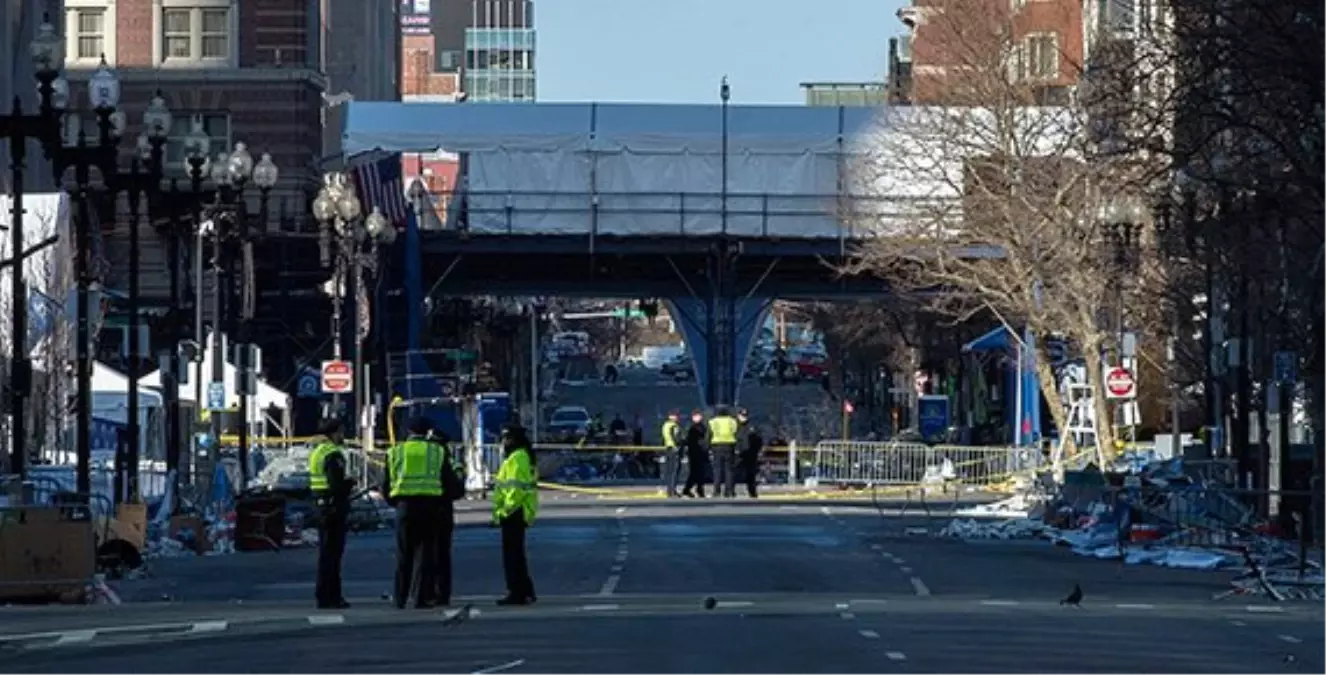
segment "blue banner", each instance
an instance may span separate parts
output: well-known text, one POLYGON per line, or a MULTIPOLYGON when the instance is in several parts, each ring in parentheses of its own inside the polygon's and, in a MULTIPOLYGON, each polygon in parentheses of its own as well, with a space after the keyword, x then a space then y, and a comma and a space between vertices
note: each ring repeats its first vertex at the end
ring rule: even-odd
MULTIPOLYGON (((666 300, 675 323, 685 339, 687 351, 691 358, 701 399, 704 405, 712 405, 717 402, 706 400, 709 376, 708 367, 707 302, 693 297, 679 297, 666 300)), ((763 298, 748 298, 733 301, 735 326, 734 353, 730 361, 733 365, 734 396, 738 399, 746 363, 754 338, 758 335, 771 304, 771 300, 763 298)))
POLYGON ((923 395, 918 398, 918 429, 924 440, 929 443, 941 442, 946 437, 947 431, 951 424, 950 402, 948 396, 938 395, 923 395))

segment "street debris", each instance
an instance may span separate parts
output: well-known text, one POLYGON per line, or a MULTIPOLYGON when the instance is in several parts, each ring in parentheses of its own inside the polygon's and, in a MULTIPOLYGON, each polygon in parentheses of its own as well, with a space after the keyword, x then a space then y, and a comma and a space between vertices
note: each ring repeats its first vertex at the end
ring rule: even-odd
MULTIPOLYGON (((1043 540, 1065 547, 1082 556, 1119 561, 1131 565, 1149 565, 1198 570, 1223 570, 1237 572, 1229 591, 1217 594, 1216 599, 1238 595, 1265 595, 1276 601, 1326 598, 1320 548, 1311 549, 1293 532, 1257 516, 1247 494, 1185 472, 1181 459, 1157 461, 1142 453, 1127 453, 1104 472, 1093 466, 1065 473, 1062 484, 1043 478, 1025 492, 1000 502, 954 511, 956 518, 937 532, 937 536, 974 540, 1043 540)), ((1302 530, 1302 518, 1295 514, 1293 529, 1302 530)))

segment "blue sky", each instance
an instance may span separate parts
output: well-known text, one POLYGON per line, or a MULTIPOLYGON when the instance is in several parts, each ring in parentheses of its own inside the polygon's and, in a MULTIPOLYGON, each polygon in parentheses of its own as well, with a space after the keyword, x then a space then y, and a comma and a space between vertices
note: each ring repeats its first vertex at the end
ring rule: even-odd
POLYGON ((805 81, 881 81, 886 68, 887 41, 903 27, 894 14, 907 0, 536 0, 538 96, 541 101, 575 101, 695 103, 716 101, 720 77, 728 75, 734 103, 799 103, 804 100, 799 84, 805 81))

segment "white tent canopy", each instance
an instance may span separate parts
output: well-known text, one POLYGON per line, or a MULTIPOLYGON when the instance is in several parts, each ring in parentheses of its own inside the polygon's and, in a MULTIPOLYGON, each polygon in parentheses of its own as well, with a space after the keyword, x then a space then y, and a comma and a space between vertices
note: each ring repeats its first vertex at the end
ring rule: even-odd
MULTIPOLYGON (((264 411, 273 406, 282 410, 290 410, 290 395, 258 377, 256 385, 256 393, 251 400, 251 408, 264 411)), ((225 390, 225 406, 230 409, 238 404, 238 398, 235 388, 237 373, 237 367, 225 360, 223 367, 225 390)), ((209 334, 205 344, 202 366, 204 393, 211 379, 212 359, 211 339, 209 334)), ((179 400, 197 404, 193 380, 196 365, 188 364, 190 383, 179 386, 179 400)), ((161 391, 161 372, 157 370, 139 379, 140 386, 149 388, 153 391, 161 391)))

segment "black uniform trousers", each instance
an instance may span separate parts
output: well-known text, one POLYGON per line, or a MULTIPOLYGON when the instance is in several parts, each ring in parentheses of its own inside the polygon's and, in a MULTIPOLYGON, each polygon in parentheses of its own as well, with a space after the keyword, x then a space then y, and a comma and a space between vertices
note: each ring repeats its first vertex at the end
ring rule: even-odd
POLYGON ((712 445, 714 468, 714 484, 715 496, 730 497, 735 497, 735 446, 731 444, 721 444, 717 443, 712 445))
POLYGON ((680 478, 681 460, 680 449, 673 447, 666 450, 664 459, 663 476, 665 489, 667 496, 677 496, 677 486, 680 478))
POLYGON ((740 454, 740 461, 743 472, 743 477, 747 493, 749 497, 754 498, 758 497, 757 490, 757 481, 759 473, 759 451, 742 451, 740 454))
POLYGON ((522 511, 518 510, 500 521, 503 566, 507 591, 510 598, 531 600, 536 598, 534 587, 530 574, 526 552, 526 533, 528 528, 522 511))
POLYGON ((697 491, 699 497, 704 497, 704 486, 709 463, 708 453, 703 449, 692 449, 687 451, 688 465, 687 478, 683 488, 685 494, 692 494, 693 490, 697 491))
POLYGON ((435 568, 438 505, 441 498, 429 497, 407 497, 399 500, 396 509, 397 513, 396 538, 397 543, 394 600, 396 607, 403 608, 410 598, 413 588, 416 607, 430 604, 431 596, 436 589, 435 568))
POLYGON ((435 594, 432 601, 436 604, 445 605, 450 604, 452 591, 452 550, 455 525, 454 514, 454 501, 444 498, 438 506, 438 524, 436 530, 435 551, 436 573, 435 594))
POLYGON ((319 542, 315 588, 315 598, 318 606, 332 606, 344 601, 342 586, 342 561, 347 540, 349 508, 348 504, 323 498, 318 500, 319 520, 318 526, 319 542))

